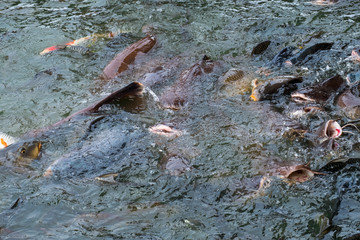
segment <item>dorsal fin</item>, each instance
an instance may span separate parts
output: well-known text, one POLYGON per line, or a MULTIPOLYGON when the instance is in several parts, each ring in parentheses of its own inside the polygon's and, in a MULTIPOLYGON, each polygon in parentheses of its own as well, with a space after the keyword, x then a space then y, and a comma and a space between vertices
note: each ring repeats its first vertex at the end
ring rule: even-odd
POLYGON ((107 104, 111 103, 112 101, 127 98, 132 96, 136 96, 140 95, 143 91, 144 87, 141 83, 137 82, 133 82, 128 85, 114 92, 108 96, 98 102, 71 115, 52 125, 53 126, 57 126, 63 123, 68 121, 74 117, 81 114, 84 114, 98 111, 99 108, 104 105, 107 104))

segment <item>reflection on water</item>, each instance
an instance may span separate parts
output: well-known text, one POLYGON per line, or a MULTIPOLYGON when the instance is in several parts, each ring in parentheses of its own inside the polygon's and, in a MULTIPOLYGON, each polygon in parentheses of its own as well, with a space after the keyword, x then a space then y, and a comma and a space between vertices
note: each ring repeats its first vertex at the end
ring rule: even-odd
POLYGON ((330 104, 324 107, 327 112, 299 117, 292 112, 298 106, 283 95, 271 101, 251 102, 249 98, 252 80, 256 78, 263 81, 282 75, 303 75, 303 82, 297 86, 308 86, 339 74, 344 77, 351 72, 351 82, 360 66, 350 58, 352 49, 359 46, 359 4, 355 1, 340 0, 336 3, 318 5, 300 1, 135 1, 16 1, 4 0, 0 5, 0 131, 19 138, 27 132, 47 126, 93 103, 133 81, 143 80, 153 83, 151 90, 160 97, 179 77, 183 71, 202 59, 205 54, 215 61, 221 62, 221 69, 198 79, 194 84, 194 96, 188 105, 177 111, 163 109, 149 90, 140 99, 130 100, 102 108, 99 113, 78 117, 63 125, 45 132, 35 139, 24 136, 19 145, 35 140, 41 142, 41 157, 19 167, 7 162, 6 149, 0 154, 0 237, 6 239, 28 238, 47 239, 71 238, 180 239, 299 239, 349 237, 359 232, 358 163, 349 164, 333 173, 318 175, 309 181, 291 185, 270 174, 280 167, 310 163, 311 169, 319 169, 332 159, 357 156, 358 132, 344 133, 338 140, 339 147, 335 152, 316 149, 307 134, 304 138, 288 133, 294 127, 305 127, 311 133, 329 119, 339 119, 342 124, 349 120, 341 111, 330 104), (158 43, 150 52, 142 55, 118 78, 103 83, 99 77, 107 63, 120 51, 143 37, 146 31, 155 35, 158 43), (295 66, 282 67, 270 64, 276 54, 288 46, 297 51, 322 42, 333 43, 331 50, 320 51, 295 66), (96 33, 101 34, 120 32, 116 37, 98 37, 85 45, 95 54, 89 55, 74 51, 59 51, 41 56, 40 52, 46 48, 96 33), (161 123, 176 130, 180 133, 170 138, 151 133, 148 129, 161 123), (64 162, 52 177, 43 177, 44 172, 55 161, 64 162), (263 41, 271 41, 266 50, 260 54, 251 56, 252 48, 263 41), (233 81, 221 76, 231 68, 242 74, 233 81), (259 183, 263 175, 269 176, 265 186, 258 192, 259 183), (95 178, 111 173, 112 181, 99 181, 95 178), (162 162, 171 155, 174 162, 162 162))

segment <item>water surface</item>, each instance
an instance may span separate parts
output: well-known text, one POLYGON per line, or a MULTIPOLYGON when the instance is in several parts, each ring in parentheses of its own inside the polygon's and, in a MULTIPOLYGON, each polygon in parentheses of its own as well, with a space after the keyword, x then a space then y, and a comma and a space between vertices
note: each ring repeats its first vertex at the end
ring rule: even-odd
MULTIPOLYGON (((0 232, 3 239, 35 238, 42 239, 238 239, 317 239, 326 226, 334 226, 323 238, 328 239, 340 239, 360 232, 359 210, 359 166, 355 164, 336 173, 316 177, 310 181, 290 186, 274 176, 268 188, 258 193, 257 184, 261 177, 279 166, 309 163, 315 170, 331 159, 357 154, 353 149, 353 143, 358 141, 358 135, 345 135, 339 141, 340 151, 317 151, 306 141, 300 139, 292 140, 282 137, 286 123, 286 114, 279 113, 278 109, 285 109, 289 102, 286 97, 275 103, 264 102, 254 103, 249 100, 251 79, 266 78, 286 74, 303 75, 304 81, 301 86, 321 81, 337 73, 343 76, 359 70, 359 66, 348 58, 353 48, 360 45, 359 1, 341 1, 331 6, 318 6, 302 1, 96 1, 24 1, 3 0, 0 4, 0 131, 19 138, 29 131, 47 126, 90 104, 133 81, 138 80, 157 66, 175 62, 178 68, 162 85, 154 87, 154 92, 159 94, 167 89, 183 70, 200 60, 204 54, 217 61, 222 61, 222 69, 201 80, 202 91, 188 108, 175 112, 165 111, 159 107, 151 96, 144 96, 147 104, 135 112, 118 105, 103 109, 100 114, 80 117, 46 134, 40 140, 44 143, 42 157, 32 163, 31 169, 20 170, 5 166, 0 167, 0 232), (102 70, 115 54, 144 36, 144 25, 157 37, 157 45, 150 52, 136 61, 130 69, 116 79, 105 84, 98 79, 102 70), (268 65, 274 55, 287 46, 309 46, 320 42, 334 42, 333 49, 319 53, 305 64, 290 68, 273 68, 271 76, 260 75, 258 69, 268 65), (87 46, 96 54, 89 56, 74 52, 56 52, 42 56, 38 54, 45 48, 97 33, 102 34, 112 31, 121 32, 117 38, 99 38, 87 46), (192 170, 178 176, 172 176, 158 166, 160 161, 170 150, 189 158, 192 170), (51 163, 60 158, 78 159, 81 163, 76 171, 46 179, 41 175, 51 163), (168 140, 150 134, 148 128, 160 122, 172 123, 185 132, 184 136, 168 140), (229 68, 237 68, 246 72, 242 82, 222 88, 218 80, 229 68), (253 47, 264 40, 271 40, 270 49, 258 56, 250 56, 253 47), (107 173, 119 173, 115 183, 103 183, 94 178, 107 173), (94 124, 89 123, 100 116, 105 116, 94 124), (329 220, 330 224, 321 224, 321 219, 329 220), (19 197, 19 205, 10 209, 19 197), (89 162, 100 163, 88 167, 89 162)), ((330 109, 327 114, 312 118, 295 119, 313 130, 328 118, 346 118, 335 109, 330 109)))

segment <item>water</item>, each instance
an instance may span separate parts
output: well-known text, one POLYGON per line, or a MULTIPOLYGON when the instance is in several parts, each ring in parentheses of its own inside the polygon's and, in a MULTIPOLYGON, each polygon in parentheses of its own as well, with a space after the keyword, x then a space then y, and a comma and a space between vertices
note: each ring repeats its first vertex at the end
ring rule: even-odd
MULTIPOLYGON (((268 188, 257 191, 259 179, 279 166, 310 163, 311 168, 317 169, 331 159, 348 155, 359 135, 343 135, 339 141, 340 151, 318 152, 308 142, 300 139, 290 140, 282 136, 285 118, 267 102, 255 103, 249 101, 251 79, 257 78, 268 79, 258 71, 260 67, 266 67, 274 55, 287 46, 308 46, 320 42, 335 42, 332 50, 322 52, 306 63, 292 68, 273 68, 270 77, 285 74, 300 74, 304 76, 304 86, 321 81, 337 73, 343 75, 360 70, 359 66, 348 59, 353 48, 359 45, 359 1, 342 1, 330 6, 318 6, 302 1, 89 1, 5 1, 0 2, 0 131, 18 137, 32 130, 47 126, 90 104, 133 81, 137 80, 157 66, 175 63, 177 70, 170 74, 164 85, 152 88, 157 95, 163 93, 183 70, 201 59, 204 54, 223 62, 222 69, 203 79, 201 93, 188 108, 173 113, 159 108, 151 96, 145 96, 146 103, 139 110, 129 109, 125 112, 123 106, 106 107, 100 114, 81 117, 42 136, 43 156, 31 164, 31 169, 1 166, 0 183, 0 232, 3 239, 35 238, 40 239, 236 239, 316 239, 327 226, 333 226, 323 239, 343 238, 358 233, 360 229, 358 207, 359 176, 358 165, 353 165, 335 173, 316 177, 310 181, 292 186, 273 176, 268 188), (98 78, 102 70, 116 53, 144 36, 144 25, 157 37, 157 46, 139 60, 117 79, 104 84, 98 78), (38 54, 45 48, 97 33, 102 34, 112 31, 122 32, 119 38, 100 38, 88 46, 96 55, 88 56, 75 52, 57 52, 42 56, 38 54), (191 170, 180 176, 172 176, 158 166, 162 158, 173 151, 191 160, 191 170), (51 178, 44 178, 42 174, 53 161, 67 157, 78 163, 78 170, 51 178), (168 140, 150 134, 148 128, 160 122, 173 124, 185 133, 181 137, 168 140), (231 68, 243 69, 245 76, 241 83, 234 83, 224 86, 217 82, 222 73, 231 68), (250 53, 256 44, 271 39, 270 48, 261 56, 251 57, 250 53), (116 183, 102 183, 93 178, 108 173, 117 173, 116 183), (90 125, 99 116, 106 116, 90 125), (18 206, 10 209, 19 198, 18 206)), ((312 131, 326 119, 345 116, 331 107, 327 114, 299 119, 312 131)), ((271 104, 286 110, 289 103, 287 97, 271 104)))

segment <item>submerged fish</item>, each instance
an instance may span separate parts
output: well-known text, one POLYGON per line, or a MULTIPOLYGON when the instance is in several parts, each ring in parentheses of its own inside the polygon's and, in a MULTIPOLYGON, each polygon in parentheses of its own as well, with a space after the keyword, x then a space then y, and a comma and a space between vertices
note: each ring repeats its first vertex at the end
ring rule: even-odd
POLYGON ((272 60, 270 64, 273 65, 280 67, 285 61, 294 55, 294 51, 298 48, 291 46, 290 46, 281 50, 272 60))
POLYGON ((256 55, 258 55, 262 53, 267 50, 267 49, 269 46, 271 42, 272 41, 266 41, 262 42, 256 45, 253 49, 251 53, 251 56, 256 55))
POLYGON ((285 64, 289 66, 302 63, 309 57, 319 51, 324 50, 328 50, 332 48, 333 43, 319 43, 305 49, 301 51, 297 54, 291 58, 286 61, 285 64))
POLYGON ((30 163, 35 159, 39 158, 41 154, 42 143, 39 141, 29 141, 25 142, 19 142, 11 145, 4 149, 0 151, 0 157, 4 162, 0 164, 4 164, 6 165, 10 163, 12 165, 21 166, 26 165, 30 163))
POLYGON ((300 89, 299 90, 292 93, 291 96, 292 99, 297 102, 308 102, 325 103, 333 96, 340 92, 346 87, 347 87, 347 82, 339 75, 337 75, 320 83, 316 84, 300 89))
POLYGON ((346 115, 348 117, 354 119, 358 118, 360 115, 360 97, 359 90, 360 84, 358 83, 354 85, 349 89, 345 90, 343 93, 336 97, 335 101, 336 105, 342 109, 346 115))
POLYGON ((81 46, 77 46, 69 45, 64 48, 67 50, 69 50, 77 52, 84 55, 90 55, 94 54, 89 48, 81 46))
MULTIPOLYGON (((138 138, 139 135, 143 136, 142 132, 138 133, 132 129, 122 129, 118 127, 112 129, 108 129, 102 133, 103 137, 100 141, 96 141, 92 144, 88 146, 83 146, 79 149, 76 149, 76 153, 72 152, 54 161, 45 171, 44 176, 50 176, 55 175, 58 177, 80 175, 90 172, 95 173, 96 170, 102 169, 109 165, 114 159, 104 156, 104 152, 111 154, 120 150, 126 146, 129 139, 138 138), (117 146, 119 149, 113 147, 117 146)), ((69 121, 76 116, 95 112, 99 110, 103 105, 112 103, 114 101, 140 95, 143 91, 143 84, 136 82, 134 82, 114 92, 108 96, 94 104, 77 112, 62 120, 54 124, 49 127, 34 133, 38 134, 69 121)))
POLYGON ((172 86, 171 88, 166 91, 160 98, 160 102, 163 107, 175 110, 178 110, 183 107, 187 104, 193 99, 196 92, 195 90, 199 87, 197 82, 199 78, 211 73, 215 70, 215 68, 219 66, 219 63, 211 60, 205 55, 202 60, 192 66, 184 71, 172 86))
MULTIPOLYGON (((45 133, 64 123, 68 122, 76 116, 95 112, 99 110, 99 108, 106 104, 112 103, 114 101, 121 99, 128 98, 133 96, 137 96, 142 93, 143 89, 143 85, 137 82, 134 82, 114 92, 103 99, 88 107, 81 110, 58 122, 50 126, 37 130, 30 132, 23 137, 27 138, 34 139, 34 137, 39 138, 45 135, 45 133)), ((18 142, 10 145, 4 149, 0 150, 0 160, 4 160, 5 164, 9 163, 20 166, 29 164, 33 159, 37 159, 41 153, 42 145, 41 141, 33 140, 28 140, 26 141, 22 140, 18 142)))
POLYGON ((111 33, 103 34, 96 34, 96 33, 91 35, 74 40, 65 44, 52 46, 45 49, 40 53, 40 55, 44 55, 48 53, 66 48, 66 46, 78 46, 88 41, 96 41, 97 38, 112 38, 120 33, 121 32, 109 32, 111 33))
MULTIPOLYGON (((257 84, 255 81, 255 85, 252 91, 252 93, 250 97, 253 101, 257 101, 268 100, 272 99, 274 95, 280 92, 280 89, 287 87, 291 84, 298 83, 302 82, 303 78, 299 76, 280 76, 275 78, 267 80, 266 82, 262 84, 257 84)), ((292 89, 293 91, 294 89, 294 85, 292 89)))

